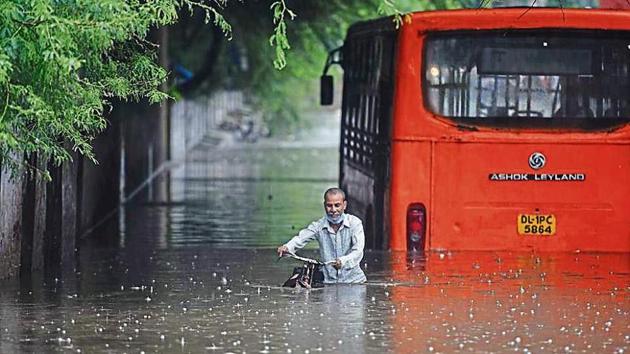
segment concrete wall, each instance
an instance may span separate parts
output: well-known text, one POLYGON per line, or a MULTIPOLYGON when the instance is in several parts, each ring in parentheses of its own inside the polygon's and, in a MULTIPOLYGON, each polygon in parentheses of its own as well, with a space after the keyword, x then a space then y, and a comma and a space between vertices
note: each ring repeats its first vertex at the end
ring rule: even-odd
MULTIPOLYGON (((244 95, 241 91, 219 91, 210 96, 199 98, 195 100, 182 100, 172 105, 171 112, 171 125, 170 134, 171 160, 178 161, 185 159, 186 152, 201 142, 205 139, 213 139, 207 133, 216 131, 222 123, 229 122, 233 124, 237 124, 247 112, 244 95)), ((255 119, 261 120, 260 116, 255 119)))
POLYGON ((61 167, 61 175, 62 179, 61 188, 61 237, 59 247, 61 265, 65 267, 73 267, 75 263, 75 259, 74 255, 76 247, 76 242, 78 234, 78 216, 82 208, 79 198, 79 193, 82 183, 79 173, 80 160, 77 153, 73 153, 73 162, 65 164, 61 167))
POLYGON ((122 155, 124 170, 124 184, 123 191, 125 199, 135 196, 140 193, 141 198, 155 198, 160 196, 148 196, 149 189, 143 188, 146 184, 167 159, 168 146, 165 146, 163 135, 168 129, 168 124, 161 119, 160 109, 167 109, 167 106, 154 105, 150 106, 142 105, 127 106, 120 110, 119 119, 121 123, 121 136, 123 140, 122 155))
POLYGON ((110 117, 108 127, 93 142, 94 151, 98 161, 98 165, 87 159, 82 159, 81 163, 82 173, 82 187, 80 197, 81 210, 79 214, 79 233, 82 234, 99 223, 107 216, 116 211, 120 203, 120 156, 121 152, 120 125, 119 120, 110 117))
MULTIPOLYGON (((46 180, 40 175, 36 175, 34 179, 35 191, 34 215, 32 220, 33 226, 32 251, 30 255, 31 261, 31 267, 26 269, 26 271, 30 271, 43 268, 44 262, 43 252, 44 246, 44 235, 46 224, 46 180)), ((47 163, 46 159, 39 159, 36 164, 40 170, 44 169, 47 163)))
POLYGON ((9 276, 17 274, 19 270, 20 258, 22 218, 22 192, 23 178, 20 176, 11 176, 7 168, 0 167, 0 267, 0 275, 9 276))

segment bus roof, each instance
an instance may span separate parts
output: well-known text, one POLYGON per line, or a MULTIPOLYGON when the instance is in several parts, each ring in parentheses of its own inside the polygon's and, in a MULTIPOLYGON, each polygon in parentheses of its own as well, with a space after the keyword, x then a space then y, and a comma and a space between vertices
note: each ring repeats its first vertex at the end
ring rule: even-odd
MULTIPOLYGON (((630 11, 617 9, 592 9, 525 7, 511 7, 509 8, 490 8, 422 11, 409 14, 410 23, 406 18, 401 29, 417 28, 427 30, 507 29, 566 28, 585 29, 630 30, 630 11)), ((365 33, 391 32, 397 30, 392 16, 358 22, 348 28, 348 36, 359 35, 365 33)))
POLYGON ((411 14, 411 26, 428 30, 505 29, 566 28, 589 29, 625 30, 630 29, 630 11, 605 9, 577 9, 555 8, 537 8, 502 8, 446 10, 423 12, 416 12, 411 14))

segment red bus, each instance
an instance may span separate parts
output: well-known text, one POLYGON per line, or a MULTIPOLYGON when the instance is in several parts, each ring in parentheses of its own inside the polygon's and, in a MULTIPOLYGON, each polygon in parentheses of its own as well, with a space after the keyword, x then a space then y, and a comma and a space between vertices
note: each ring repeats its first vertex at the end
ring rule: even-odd
POLYGON ((630 251, 630 11, 591 9, 508 8, 502 9, 474 9, 412 13, 409 20, 397 30, 390 17, 356 24, 349 29, 344 44, 328 61, 322 80, 322 104, 331 99, 332 79, 325 74, 330 64, 339 63, 344 70, 340 154, 340 186, 347 191, 350 211, 363 219, 368 248, 389 248, 393 250, 526 250, 555 251, 630 251))

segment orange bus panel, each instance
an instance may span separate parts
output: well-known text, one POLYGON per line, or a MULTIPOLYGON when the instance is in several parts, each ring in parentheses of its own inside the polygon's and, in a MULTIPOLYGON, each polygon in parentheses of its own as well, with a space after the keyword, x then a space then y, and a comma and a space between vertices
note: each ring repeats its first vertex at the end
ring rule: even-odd
POLYGON ((471 129, 427 110, 423 93, 423 47, 427 33, 460 30, 533 29, 630 31, 630 12, 624 11, 552 9, 489 9, 415 13, 399 32, 393 109, 389 219, 391 230, 390 249, 407 250, 406 211, 411 203, 423 203, 427 210, 425 250, 492 250, 591 251, 630 252, 630 127, 627 123, 614 129, 584 130, 506 129, 478 126, 471 129), (518 221, 520 217, 553 216, 553 225, 546 225, 544 235, 523 235, 518 232, 526 226, 518 221), (546 165, 538 171, 530 167, 528 160, 535 152, 546 156, 546 165))

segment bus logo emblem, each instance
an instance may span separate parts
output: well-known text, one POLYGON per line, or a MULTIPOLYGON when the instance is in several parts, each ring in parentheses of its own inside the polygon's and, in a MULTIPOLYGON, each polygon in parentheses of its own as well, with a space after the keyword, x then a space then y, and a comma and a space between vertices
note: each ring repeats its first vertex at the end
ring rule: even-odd
POLYGON ((537 152, 535 152, 530 155, 529 160, 529 165, 532 169, 537 170, 542 168, 545 164, 546 160, 545 156, 541 153, 537 152))

